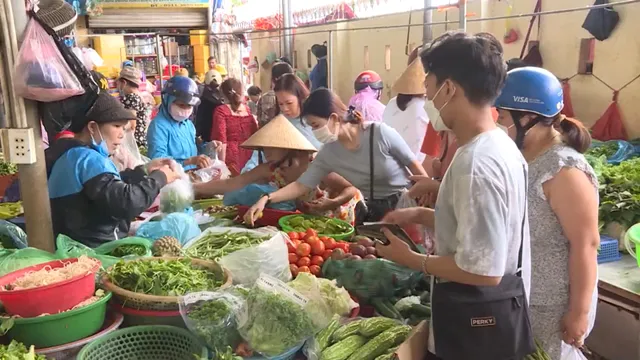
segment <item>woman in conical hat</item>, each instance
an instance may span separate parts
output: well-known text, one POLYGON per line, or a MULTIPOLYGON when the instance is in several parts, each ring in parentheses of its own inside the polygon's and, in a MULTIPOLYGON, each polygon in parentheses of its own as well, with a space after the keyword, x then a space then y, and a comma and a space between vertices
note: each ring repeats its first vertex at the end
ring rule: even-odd
MULTIPOLYGON (((278 115, 255 133, 240 146, 244 148, 260 151, 260 164, 251 170, 235 177, 223 180, 212 180, 206 183, 194 184, 196 196, 203 198, 238 190, 250 184, 271 184, 279 188, 297 180, 300 175, 305 172, 317 149, 291 123, 284 115, 278 115)), ((358 190, 338 174, 332 173, 325 177, 319 187, 298 198, 297 205, 300 210, 320 215, 339 218, 351 223, 355 222, 355 206, 363 198, 358 190)))

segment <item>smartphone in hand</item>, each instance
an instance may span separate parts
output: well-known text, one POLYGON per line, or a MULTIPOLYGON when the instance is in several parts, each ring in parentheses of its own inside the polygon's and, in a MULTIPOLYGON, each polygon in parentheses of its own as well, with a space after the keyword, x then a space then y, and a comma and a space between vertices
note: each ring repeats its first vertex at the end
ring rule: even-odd
POLYGON ((363 225, 356 227, 356 231, 358 235, 366 236, 384 245, 389 245, 390 242, 382 231, 382 228, 386 228, 403 241, 408 244, 411 250, 415 252, 420 252, 416 245, 413 241, 404 230, 402 227, 396 224, 378 223, 366 223, 363 225))

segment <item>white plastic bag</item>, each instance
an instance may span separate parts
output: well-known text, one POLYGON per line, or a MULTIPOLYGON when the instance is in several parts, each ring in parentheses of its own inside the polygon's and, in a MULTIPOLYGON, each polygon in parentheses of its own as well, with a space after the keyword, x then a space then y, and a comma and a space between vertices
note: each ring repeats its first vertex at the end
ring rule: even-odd
POLYGON ((125 131, 125 135, 122 143, 111 158, 119 171, 122 171, 126 169, 133 169, 138 166, 146 163, 141 155, 135 139, 133 130, 125 131))
MULTIPOLYGON (((435 237, 432 231, 424 226, 419 224, 408 224, 403 226, 402 227, 412 240, 417 244, 423 245, 428 254, 433 253, 434 245, 434 239, 435 237)), ((408 194, 408 192, 405 188, 401 195, 396 206, 396 209, 410 208, 419 206, 415 199, 411 198, 408 194)))
POLYGON ((160 210, 164 213, 182 212, 186 209, 190 207, 194 199, 194 191, 188 175, 184 171, 181 165, 173 161, 171 167, 180 174, 180 178, 162 188, 160 192, 160 210))
MULTIPOLYGON (((560 360, 587 360, 581 350, 573 346, 567 344, 563 341, 561 345, 561 356, 560 360)), ((588 315, 588 326, 587 331, 584 337, 586 339, 589 335, 593 328, 595 324, 597 310, 598 294, 598 289, 596 285, 592 294, 591 303, 590 309, 588 315)))
POLYGON ((14 71, 16 75, 15 88, 17 94, 25 98, 42 102, 52 102, 62 100, 74 96, 84 94, 85 91, 74 73, 64 59, 52 37, 48 35, 39 23, 31 18, 27 27, 24 41, 20 49, 14 71))
POLYGON ((237 251, 221 258, 219 264, 223 266, 230 271, 234 284, 240 284, 251 285, 257 280, 261 273, 267 274, 279 280, 286 282, 290 281, 292 277, 289 268, 288 251, 284 235, 276 229, 268 227, 257 229, 251 229, 220 227, 214 226, 206 229, 201 235, 188 242, 183 248, 187 250, 200 239, 211 233, 236 232, 247 232, 262 236, 266 234, 273 235, 270 239, 256 246, 237 251))
POLYGON ((220 160, 215 159, 210 167, 205 168, 194 171, 194 175, 196 176, 196 180, 202 182, 207 182, 213 180, 223 180, 229 178, 231 174, 228 168, 224 162, 220 160))
POLYGON ((583 354, 581 350, 577 348, 562 342, 561 351, 561 360, 587 360, 587 359, 583 354))

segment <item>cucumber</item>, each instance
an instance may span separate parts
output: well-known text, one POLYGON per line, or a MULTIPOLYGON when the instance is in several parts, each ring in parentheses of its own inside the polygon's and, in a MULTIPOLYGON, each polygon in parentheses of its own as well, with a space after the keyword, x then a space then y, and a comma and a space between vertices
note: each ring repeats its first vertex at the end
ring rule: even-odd
POLYGON ((388 299, 380 298, 372 298, 371 301, 371 305, 373 305, 376 311, 381 315, 390 318, 399 320, 403 320, 403 317, 388 299))
POLYGON ((427 317, 431 315, 431 310, 430 306, 428 306, 420 304, 412 304, 409 309, 411 314, 415 315, 419 317, 427 317))

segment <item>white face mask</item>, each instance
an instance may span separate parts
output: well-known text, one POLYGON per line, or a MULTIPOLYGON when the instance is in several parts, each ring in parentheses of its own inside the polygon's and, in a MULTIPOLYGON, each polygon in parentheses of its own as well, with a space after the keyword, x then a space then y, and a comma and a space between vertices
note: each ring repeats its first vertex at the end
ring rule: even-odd
MULTIPOLYGON (((451 130, 444 122, 441 116, 441 110, 448 105, 449 101, 448 101, 439 109, 437 109, 433 101, 437 96, 444 86, 444 82, 434 96, 433 100, 426 99, 424 108, 427 114, 428 118, 432 125, 434 129, 439 132, 451 130)), ((455 88, 454 93, 455 95, 455 88)))
POLYGON ((319 141, 324 144, 327 144, 335 141, 338 140, 338 135, 331 133, 327 122, 327 124, 317 129, 313 130, 313 134, 315 138, 319 141))
POLYGON ((191 115, 193 111, 193 106, 188 109, 184 109, 180 107, 175 104, 171 104, 169 111, 170 114, 174 120, 180 122, 185 120, 189 118, 191 115))

